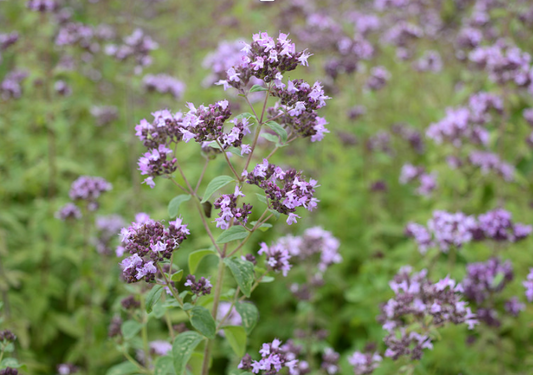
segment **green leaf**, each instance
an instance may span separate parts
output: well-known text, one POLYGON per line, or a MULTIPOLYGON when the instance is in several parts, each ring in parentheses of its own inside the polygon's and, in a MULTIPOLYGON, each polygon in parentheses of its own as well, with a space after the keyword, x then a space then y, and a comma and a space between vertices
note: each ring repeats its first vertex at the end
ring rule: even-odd
POLYGON ((268 91, 268 89, 259 85, 253 85, 249 92, 251 93, 255 92, 268 91))
POLYGON ((265 195, 263 195, 256 193, 257 196, 259 201, 263 202, 263 203, 267 204, 267 199, 265 195))
POLYGON ((149 313, 151 312, 153 307, 157 302, 161 296, 163 290, 163 286, 159 285, 155 285, 146 296, 145 306, 146 308, 146 312, 149 313))
MULTIPOLYGON (((263 223, 256 229, 262 230, 260 231, 264 232, 271 228, 272 226, 272 224, 267 223, 263 223)), ((254 221, 250 223, 250 224, 255 226, 257 223, 257 221, 254 221)))
POLYGON ((121 329, 122 334, 126 340, 128 340, 134 337, 141 329, 143 325, 140 323, 136 321, 132 320, 128 320, 122 324, 121 329))
POLYGON ((505 276, 503 272, 498 272, 495 276, 493 280, 492 281, 491 286, 494 288, 498 287, 502 282, 503 281, 505 276))
POLYGON ((260 136, 274 143, 278 143, 279 141, 279 140, 278 136, 268 133, 261 133, 260 136))
POLYGON ((177 216, 179 211, 179 208, 182 203, 190 200, 191 196, 191 195, 187 194, 183 194, 176 197, 171 200, 168 206, 168 213, 171 218, 173 218, 177 216))
POLYGON ((239 302, 235 307, 237 311, 241 317, 242 321, 246 334, 250 334, 253 329, 256 325, 259 318, 259 312, 257 308, 254 304, 246 302, 239 302))
POLYGON ((254 267, 252 263, 248 261, 239 258, 233 257, 231 258, 225 258, 224 262, 230 269, 238 285, 243 293, 246 297, 250 297, 251 293, 251 289, 254 279, 254 267))
POLYGON ((245 239, 248 235, 248 231, 242 226, 233 226, 226 230, 217 238, 216 243, 218 244, 222 244, 230 242, 236 240, 245 239))
POLYGON ((224 326, 223 328, 225 337, 233 350, 237 356, 242 357, 244 356, 246 348, 246 340, 247 338, 245 329, 241 326, 224 326))
POLYGON ((189 272, 190 274, 194 274, 196 271, 198 266, 201 261, 205 256, 210 255, 217 254, 211 249, 202 249, 204 250, 199 250, 191 253, 188 258, 189 272))
POLYGON ((172 357, 167 356, 163 356, 158 358, 155 362, 154 373, 154 375, 174 375, 175 373, 174 368, 173 361, 172 357))
POLYGON ((212 194, 224 186, 236 180, 234 178, 229 176, 223 175, 224 176, 219 176, 213 179, 208 185, 204 193, 201 203, 207 202, 212 195, 212 194))
POLYGON ((106 375, 127 375, 137 373, 139 372, 139 369, 132 363, 128 361, 126 361, 121 363, 110 368, 106 373, 106 375))
POLYGON ((255 121, 256 121, 256 117, 252 113, 246 112, 236 115, 234 119, 237 120, 245 118, 250 119, 250 118, 255 121))
POLYGON ((17 368, 25 368, 26 366, 22 364, 21 364, 14 358, 5 358, 1 361, 0 365, 0 369, 4 369, 7 367, 19 369, 17 368))
POLYGON ((180 270, 171 275, 171 281, 178 282, 182 279, 183 273, 184 271, 182 270, 180 270))
POLYGON ((269 283, 274 281, 276 279, 273 277, 269 276, 265 276, 261 279, 260 283, 269 283))
POLYGON ((287 132, 281 125, 274 121, 270 121, 265 124, 269 127, 275 132, 279 135, 282 143, 286 143, 288 135, 287 132))
POLYGON ((280 215, 280 213, 275 210, 271 209, 268 210, 273 214, 275 215, 273 216, 277 219, 275 220, 279 219, 280 215))
POLYGON ((241 155, 241 150, 235 147, 229 147, 226 151, 226 152, 230 152, 234 155, 238 156, 239 157, 243 157, 242 153, 241 155))
POLYGON ((172 350, 174 363, 174 367, 176 375, 182 375, 185 371, 186 366, 194 350, 199 343, 205 339, 196 332, 192 331, 188 331, 182 333, 177 336, 173 344, 173 348, 172 350))
POLYGON ((211 339, 214 339, 216 331, 216 325, 215 321, 208 310, 204 307, 200 306, 195 306, 191 312, 191 318, 190 318, 192 326, 195 328, 205 336, 211 339))
POLYGON ((187 302, 183 304, 183 310, 187 311, 193 309, 194 307, 195 306, 188 302, 187 302))

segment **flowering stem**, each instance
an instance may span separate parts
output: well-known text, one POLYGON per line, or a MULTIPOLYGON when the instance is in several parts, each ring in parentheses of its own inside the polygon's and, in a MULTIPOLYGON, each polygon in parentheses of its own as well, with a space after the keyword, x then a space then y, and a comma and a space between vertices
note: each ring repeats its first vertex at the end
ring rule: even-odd
POLYGON ((237 289, 234 298, 228 311, 225 315, 220 321, 216 328, 216 332, 217 332, 221 329, 220 328, 225 321, 231 313, 238 299, 238 296, 240 291, 240 287, 237 287, 237 289))
MULTIPOLYGON (((216 321, 217 310, 218 312, 218 307, 221 295, 223 278, 225 269, 225 265, 222 257, 219 261, 219 266, 215 291, 213 303, 212 314, 213 317, 216 321)), ((208 339, 204 351, 204 355, 201 375, 207 375, 209 368, 210 356, 212 341, 208 339)))
POLYGON ((216 142, 222 151, 222 152, 224 155, 226 161, 236 178, 236 179, 240 181, 241 177, 238 175, 233 166, 227 155, 217 138, 216 142))
POLYGON ((203 169, 199 178, 196 186, 194 190, 194 194, 196 195, 200 185, 202 181, 206 170, 209 162, 209 159, 206 158, 206 161, 204 165, 203 169))
POLYGON ((147 370, 139 363, 133 358, 131 356, 125 349, 123 352, 123 354, 127 360, 136 366, 139 370, 141 372, 145 374, 151 374, 151 372, 147 370))
POLYGON ((148 343, 147 323, 147 319, 145 307, 145 300, 144 295, 141 294, 140 302, 141 304, 141 315, 142 319, 141 323, 142 323, 141 333, 143 344, 143 348, 145 353, 145 357, 148 362, 149 355, 150 355, 148 343))
POLYGON ((159 271, 162 275, 165 281, 166 285, 169 289, 171 293, 178 302, 189 318, 190 318, 190 315, 188 310, 183 309, 184 305, 182 300, 179 295, 176 292, 170 283, 165 274, 159 263, 155 263, 159 271))
POLYGON ((244 170, 247 170, 252 158, 257 143, 261 128, 263 124, 263 119, 265 111, 268 98, 270 93, 271 85, 269 85, 268 90, 266 93, 265 100, 263 106, 262 112, 260 118, 258 118, 256 113, 249 101, 247 97, 246 98, 247 103, 248 103, 254 112, 255 115, 259 122, 255 133, 253 142, 251 147, 251 151, 247 159, 244 170))
POLYGON ((270 219, 273 215, 274 214, 269 215, 264 221, 260 221, 268 210, 265 210, 265 211, 262 215, 258 221, 254 226, 249 232, 247 236, 243 240, 228 256, 229 258, 233 255, 244 246, 254 232, 264 223, 270 219))

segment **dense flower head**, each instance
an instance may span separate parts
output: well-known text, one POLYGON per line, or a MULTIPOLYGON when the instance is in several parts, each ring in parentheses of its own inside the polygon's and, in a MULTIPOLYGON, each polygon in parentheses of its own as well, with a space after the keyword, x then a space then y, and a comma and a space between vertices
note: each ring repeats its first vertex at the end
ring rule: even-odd
POLYGON ((454 146, 459 147, 466 140, 475 144, 487 144, 489 139, 489 135, 486 129, 481 126, 471 122, 471 114, 468 108, 464 107, 459 107, 457 108, 448 108, 446 111, 446 116, 441 121, 431 124, 426 131, 426 136, 439 144, 443 143, 444 141, 452 143, 454 146))
POLYGON ((122 319, 118 316, 114 316, 116 317, 113 317, 108 327, 108 337, 112 338, 121 335, 121 333, 122 319))
POLYGON ((186 277, 186 281, 184 285, 185 286, 189 286, 191 289, 192 293, 198 296, 203 295, 207 295, 211 293, 212 285, 209 280, 203 277, 202 277, 197 281, 196 282, 196 277, 193 275, 189 275, 186 277))
POLYGON ((122 228, 124 227, 125 223, 124 219, 120 215, 116 215, 100 216, 96 217, 95 221, 95 225, 97 233, 97 237, 95 239, 95 243, 96 249, 99 254, 107 255, 112 254, 113 250, 113 243, 122 228))
POLYGON ((389 333, 384 342, 388 348, 385 355, 395 360, 404 355, 410 355, 412 359, 420 359, 424 348, 432 348, 431 338, 415 331, 407 333, 405 324, 407 317, 411 317, 415 322, 422 322, 426 325, 437 327, 450 323, 457 324, 466 323, 471 330, 474 325, 478 323, 471 311, 461 299, 463 287, 448 277, 433 284, 427 277, 427 271, 423 270, 418 273, 413 273, 411 267, 407 266, 402 268, 389 284, 396 295, 381 307, 381 314, 378 319, 389 333))
POLYGON ((69 193, 70 198, 74 201, 85 201, 89 210, 92 211, 96 210, 98 206, 97 200, 101 194, 112 189, 112 185, 103 178, 99 177, 81 176, 72 183, 69 193))
MULTIPOLYGON (((0 33, 0 52, 5 50, 9 47, 17 42, 19 38, 19 36, 18 32, 12 32, 10 33, 0 33)), ((0 62, 1 60, 1 55, 0 57, 0 62)))
POLYGON ((382 66, 376 66, 371 69, 370 74, 364 86, 368 89, 375 91, 382 89, 386 85, 392 75, 382 66))
POLYGON ((9 367, 5 367, 7 368, 0 370, 0 375, 18 375, 19 373, 17 369, 9 367))
POLYGON ((409 145, 415 152, 419 154, 423 154, 425 150, 425 146, 423 138, 421 133, 413 127, 407 124, 401 123, 397 123, 392 126, 393 133, 398 134, 403 140, 407 141, 409 145))
POLYGON ((136 28, 133 33, 123 39, 123 44, 119 45, 113 45, 113 44, 106 46, 105 52, 120 61, 126 60, 132 57, 136 65, 135 72, 140 73, 143 67, 151 65, 152 59, 149 52, 158 48, 158 44, 147 35, 146 35, 142 29, 136 28))
POLYGON ((167 148, 164 144, 160 144, 157 149, 153 149, 145 153, 138 161, 138 168, 141 172, 141 175, 148 175, 148 177, 143 181, 152 188, 155 186, 154 177, 172 174, 177 168, 176 164, 178 160, 175 158, 169 159, 169 156, 173 153, 171 149, 167 148))
POLYGON ((62 363, 57 366, 58 375, 70 375, 75 374, 79 372, 79 368, 76 366, 70 363, 62 363))
POLYGON ((298 207, 303 207, 311 211, 317 206, 318 200, 313 197, 318 181, 311 179, 307 182, 302 174, 294 169, 290 169, 286 171, 275 165, 270 163, 265 158, 262 163, 255 166, 252 172, 243 171, 243 176, 248 184, 255 184, 265 191, 266 198, 270 207, 280 213, 288 215, 287 222, 290 226, 299 216, 294 213, 298 207))
POLYGON ((133 255, 121 261, 124 279, 128 282, 137 282, 144 278, 147 282, 153 279, 157 270, 155 263, 166 259, 170 259, 172 252, 180 246, 190 233, 186 225, 182 225, 182 219, 178 218, 175 222, 170 222, 167 228, 162 222, 143 217, 141 221, 133 222, 130 227, 122 229, 120 235, 123 249, 122 252, 127 252, 133 255))
POLYGON ((472 151, 468 158, 469 162, 473 165, 480 168, 482 174, 486 174, 492 171, 502 177, 506 181, 514 181, 514 176, 515 170, 514 166, 501 160, 499 155, 490 152, 482 151, 472 151))
POLYGON ((347 113, 348 118, 353 121, 357 120, 357 119, 366 114, 366 107, 365 107, 361 105, 355 105, 348 110, 347 113))
POLYGON ((356 351, 348 358, 348 362, 353 366, 355 375, 366 375, 371 374, 374 370, 378 368, 382 360, 382 358, 377 352, 373 353, 364 353, 356 351))
POLYGON ((118 109, 114 106, 93 106, 90 111, 91 115, 96 119, 97 126, 104 126, 109 124, 114 121, 118 118, 118 109))
POLYGON ((533 268, 530 268, 529 273, 527 276, 526 280, 522 282, 523 285, 526 289, 525 293, 526 297, 529 302, 533 302, 533 268))
POLYGON ((208 54, 204 59, 202 65, 203 67, 211 70, 211 75, 207 77, 204 82, 206 86, 208 86, 219 80, 226 78, 226 71, 234 66, 239 65, 242 60, 246 55, 245 51, 242 50, 245 43, 243 40, 238 40, 234 41, 220 41, 216 50, 208 54))
POLYGON ((154 354, 162 356, 166 355, 170 353, 172 349, 172 344, 166 341, 162 340, 157 340, 149 342, 150 351, 154 354))
POLYGON ((174 98, 181 99, 183 96, 186 87, 184 83, 176 78, 165 74, 159 74, 155 75, 149 74, 143 78, 143 84, 144 88, 148 91, 156 91, 163 94, 171 94, 174 98))
POLYGON ((467 274, 462 283, 465 296, 470 300, 474 301, 478 305, 489 299, 492 294, 502 291, 505 286, 513 279, 513 268, 509 261, 503 262, 497 258, 492 258, 485 262, 472 263, 467 265, 467 274))
POLYGON ((17 70, 13 70, 6 74, 3 81, 0 84, 0 96, 3 100, 16 99, 20 98, 22 91, 21 83, 28 75, 27 71, 17 70))
POLYGON ((261 248, 258 252, 259 256, 260 255, 266 254, 266 263, 268 266, 268 268, 276 272, 282 272, 283 276, 287 276, 288 272, 292 266, 289 262, 291 255, 286 247, 281 242, 275 243, 270 246, 268 246, 263 242, 260 244, 261 248))
POLYGON ((297 107, 292 108, 278 103, 273 107, 268 108, 267 112, 270 119, 276 119, 276 121, 282 124, 288 131, 290 129, 289 136, 296 134, 301 137, 305 138, 310 137, 312 142, 321 141, 329 130, 325 127, 328 123, 323 117, 319 117, 313 109, 311 111, 300 108, 301 112, 297 117, 290 114, 293 109, 294 111, 297 107))
POLYGON ((215 221, 217 227, 225 230, 228 229, 233 219, 233 223, 239 225, 246 225, 248 218, 252 211, 252 205, 244 203, 242 204, 242 208, 237 208, 237 201, 239 196, 245 196, 236 185, 234 194, 226 194, 219 197, 214 203, 214 207, 221 210, 218 217, 215 221))
POLYGON ((246 53, 241 59, 240 63, 230 68, 226 72, 226 80, 220 80, 217 84, 224 85, 225 89, 231 86, 243 92, 252 77, 258 78, 268 82, 277 80, 281 80, 283 72, 295 70, 298 65, 308 66, 307 60, 311 55, 305 51, 300 52, 296 52, 295 45, 289 38, 287 34, 280 33, 277 39, 272 38, 265 32, 260 33, 253 35, 253 39, 251 44, 244 43, 244 48, 241 50, 246 53))
POLYGON ((335 352, 332 348, 326 348, 323 353, 322 355, 322 359, 321 368, 325 370, 327 374, 332 375, 337 374, 339 371, 339 366, 338 364, 340 356, 339 353, 335 352))
POLYGON ((431 72, 436 73, 440 72, 442 70, 443 66, 442 60, 440 54, 436 51, 426 51, 417 61, 413 63, 413 68, 418 71, 423 72, 427 71, 431 72))
POLYGON ((58 7, 58 5, 55 0, 29 0, 26 4, 27 8, 34 11, 38 11, 43 13, 47 12, 51 12, 55 11, 58 7))
POLYGON ((3 330, 1 331, 0 332, 0 342, 13 342, 16 340, 16 336, 9 330, 3 330))
POLYGON ((79 22, 70 22, 61 26, 55 40, 56 45, 60 46, 77 45, 82 48, 87 50, 92 53, 99 51, 100 45, 92 38, 95 36, 93 27, 79 22))
POLYGON ((504 306, 505 310, 513 316, 515 317, 519 315, 520 312, 525 310, 526 307, 525 304, 520 302, 516 296, 513 297, 506 301, 504 306))
POLYGON ((278 243, 286 248, 291 256, 298 257, 300 261, 313 260, 318 256, 318 263, 317 267, 320 274, 324 273, 329 266, 342 262, 342 258, 338 251, 340 244, 339 240, 333 236, 331 232, 327 231, 320 227, 313 227, 305 230, 301 236, 287 236, 279 239, 278 243))
POLYGON ((76 220, 81 218, 82 214, 79 208, 74 204, 70 202, 61 207, 55 214, 55 217, 63 221, 71 219, 75 219, 76 220))
POLYGON ((262 358, 258 361, 252 360, 248 354, 243 358, 238 366, 238 368, 245 371, 248 370, 256 374, 262 372, 263 375, 273 375, 278 373, 285 367, 289 369, 289 373, 292 375, 298 363, 298 359, 288 359, 293 356, 288 356, 287 350, 282 346, 282 342, 275 338, 272 343, 266 343, 262 345, 262 348, 259 352, 262 358))
POLYGON ((528 108, 523 111, 523 115, 524 119, 528 122, 529 125, 533 126, 533 108, 528 108))
POLYGON ((135 128, 137 136, 146 148, 151 149, 156 149, 161 145, 168 145, 173 142, 178 142, 183 138, 183 133, 181 132, 183 115, 180 111, 173 115, 169 110, 162 110, 152 113, 154 119, 151 123, 144 118, 135 128))
POLYGON ((281 104, 287 108, 287 113, 292 116, 299 116, 305 111, 311 112, 326 106, 326 100, 332 99, 325 95, 323 88, 320 82, 315 82, 312 86, 303 80, 289 80, 287 85, 280 82, 276 84, 274 89, 272 89, 272 96, 280 98, 281 104))
POLYGON ((123 309, 128 310, 132 310, 140 308, 141 304, 134 295, 131 295, 121 300, 121 305, 123 309))
POLYGON ((437 188, 436 176, 435 173, 430 174, 425 172, 425 169, 422 167, 417 167, 410 164, 405 164, 402 168, 400 176, 400 183, 405 184, 413 181, 418 179, 419 186, 417 189, 417 193, 421 195, 427 196, 431 194, 431 192, 437 188))
POLYGON ((523 239, 530 235, 533 229, 533 226, 513 222, 511 213, 503 209, 495 209, 479 216, 478 219, 479 224, 478 231, 475 232, 476 239, 491 239, 497 241, 504 241, 515 242, 523 239))

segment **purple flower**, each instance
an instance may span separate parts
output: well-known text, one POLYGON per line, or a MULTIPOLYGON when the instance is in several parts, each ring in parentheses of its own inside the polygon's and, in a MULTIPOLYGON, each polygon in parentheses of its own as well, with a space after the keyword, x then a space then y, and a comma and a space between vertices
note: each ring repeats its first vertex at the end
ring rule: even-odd
POLYGON ((89 210, 92 211, 96 210, 98 206, 97 200, 102 193, 112 189, 112 185, 104 179, 100 177, 82 176, 72 183, 69 195, 73 201, 85 201, 89 210))
POLYGON ((524 311, 526 307, 525 304, 520 302, 516 296, 515 296, 505 302, 505 310, 511 314, 511 315, 516 317, 521 312, 519 311, 524 311))
POLYGON ((81 212, 77 206, 72 203, 68 203, 65 205, 56 212, 55 217, 63 221, 71 219, 80 219, 82 216, 81 212))
POLYGON ((280 243, 275 243, 269 247, 264 242, 260 244, 261 248, 258 252, 259 255, 266 254, 266 263, 269 269, 273 270, 276 272, 282 272, 283 276, 287 276, 288 272, 292 267, 289 261, 291 257, 288 250, 280 243))
POLYGON ((189 286, 191 289, 192 293, 198 296, 202 295, 206 295, 210 294, 212 287, 212 285, 209 280, 202 277, 196 283, 196 277, 193 275, 188 275, 185 282, 184 286, 189 286))
POLYGON ((382 357, 377 353, 370 354, 370 353, 365 354, 358 351, 356 351, 348 358, 348 362, 354 367, 354 371, 356 375, 364 375, 371 374, 374 370, 378 368, 381 361, 382 361, 382 357))
POLYGON ((164 74, 160 74, 156 75, 148 74, 143 79, 143 84, 144 88, 148 91, 156 91, 163 94, 171 94, 174 98, 181 99, 183 96, 186 87, 184 83, 177 79, 171 76, 164 74))
POLYGON ((524 280, 522 283, 526 290, 525 294, 527 299, 529 302, 533 302, 533 268, 530 268, 530 271, 525 282, 524 280))
POLYGON ((248 217, 252 211, 252 205, 243 203, 242 208, 237 208, 237 200, 239 196, 245 196, 236 185, 234 194, 223 195, 214 202, 215 209, 220 209, 219 218, 215 219, 217 227, 225 230, 229 228, 230 224, 233 220, 235 224, 244 225, 247 223, 248 217))
POLYGON ((381 66, 373 67, 370 72, 370 76, 367 80, 365 87, 371 90, 376 91, 382 89, 386 85, 390 78, 390 74, 385 68, 381 66))
POLYGON ((27 72, 19 70, 14 70, 5 75, 4 79, 0 85, 0 95, 3 100, 16 99, 20 98, 22 93, 21 82, 28 76, 27 72))
POLYGON ((264 375, 272 374, 276 374, 281 371, 284 367, 288 368, 291 375, 294 375, 295 368, 298 363, 298 360, 292 359, 292 353, 288 352, 286 346, 281 346, 281 341, 275 338, 272 343, 266 343, 262 345, 262 348, 259 352, 263 358, 259 361, 251 360, 249 354, 245 355, 239 364, 238 368, 245 371, 250 369, 253 373, 257 374, 264 370, 264 375))
POLYGON ((497 258, 492 258, 485 262, 473 263, 467 265, 467 275, 462 283, 465 295, 469 299, 476 302, 478 305, 482 303, 495 293, 501 291, 508 282, 512 281, 514 275, 511 263, 508 261, 503 263, 497 258))
POLYGON ((168 343, 167 341, 159 340, 154 340, 156 341, 151 341, 149 344, 151 352, 152 352, 157 355, 163 356, 168 354, 171 352, 172 348, 172 344, 168 343))
POLYGON ((104 126, 109 124, 114 121, 118 118, 118 111, 116 107, 112 106, 93 106, 90 111, 91 115, 95 118, 97 122, 97 126, 104 126))

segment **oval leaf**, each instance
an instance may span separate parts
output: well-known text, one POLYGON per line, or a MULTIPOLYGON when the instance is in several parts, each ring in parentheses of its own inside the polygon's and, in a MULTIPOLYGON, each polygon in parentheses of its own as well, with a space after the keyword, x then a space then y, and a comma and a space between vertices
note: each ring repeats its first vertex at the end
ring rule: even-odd
POLYGON ((251 93, 255 92, 268 91, 268 89, 259 85, 253 85, 249 92, 251 93))
POLYGON ((128 361, 126 361, 121 363, 110 368, 106 373, 106 375, 127 375, 137 373, 139 372, 139 370, 135 365, 128 361))
POLYGON ((261 133, 260 136, 274 143, 277 143, 279 141, 278 136, 268 133, 261 133))
POLYGON ((244 356, 246 348, 246 338, 247 340, 246 332, 244 328, 240 326, 225 326, 223 328, 225 337, 233 350, 237 356, 242 357, 244 356))
POLYGON ((251 292, 251 288, 254 280, 254 267, 252 263, 248 261, 239 258, 233 257, 231 258, 225 258, 224 262, 230 269, 238 285, 243 293, 246 297, 250 297, 251 292))
POLYGON ((194 252, 190 254, 188 259, 189 271, 190 274, 194 274, 196 271, 199 264, 204 257, 208 255, 215 254, 213 250, 209 249, 205 249, 203 250, 199 250, 194 252))
POLYGON ((221 234, 217 239, 216 242, 218 244, 222 244, 227 243, 232 241, 246 238, 248 236, 248 232, 244 227, 240 226, 232 226, 221 234))
POLYGON ((206 202, 211 197, 213 193, 231 182, 235 181, 235 179, 234 178, 229 176, 223 175, 224 176, 219 176, 213 179, 208 185, 204 193, 203 198, 201 202, 202 203, 206 202))
POLYGON ((173 344, 173 349, 172 349, 174 365, 175 373, 178 375, 182 375, 185 371, 186 366, 194 350, 199 343, 205 339, 196 332, 192 331, 188 331, 182 333, 178 335, 173 344))
POLYGON ((122 324, 121 329, 122 334, 126 340, 133 338, 141 329, 143 325, 140 323, 136 321, 132 320, 128 320, 122 324))
POLYGON ((211 339, 215 338, 216 325, 215 321, 208 310, 204 307, 200 306, 195 306, 191 312, 191 318, 190 318, 192 326, 205 336, 211 339))
POLYGON ((171 200, 168 206, 168 213, 171 218, 173 218, 177 216, 179 211, 179 208, 182 203, 190 200, 191 196, 192 195, 186 194, 182 195, 180 195, 176 197, 171 200))
POLYGON ((147 313, 151 312, 153 307, 157 302, 161 296, 163 290, 163 286, 159 285, 155 285, 150 291, 147 295, 146 298, 145 304, 147 313))
POLYGON ((269 127, 275 132, 279 135, 282 143, 285 143, 287 140, 288 135, 287 132, 281 125, 274 121, 270 121, 265 124, 269 127))
POLYGON ((245 302, 239 302, 235 307, 237 311, 241 317, 244 328, 247 334, 250 334, 253 329, 257 323, 259 316, 259 312, 257 308, 254 304, 245 302))
POLYGON ((155 363, 154 371, 154 375, 171 375, 175 374, 173 362, 172 358, 168 356, 162 356, 157 359, 155 363))
POLYGON ((171 275, 171 281, 178 282, 182 279, 183 274, 183 270, 180 270, 171 275))

